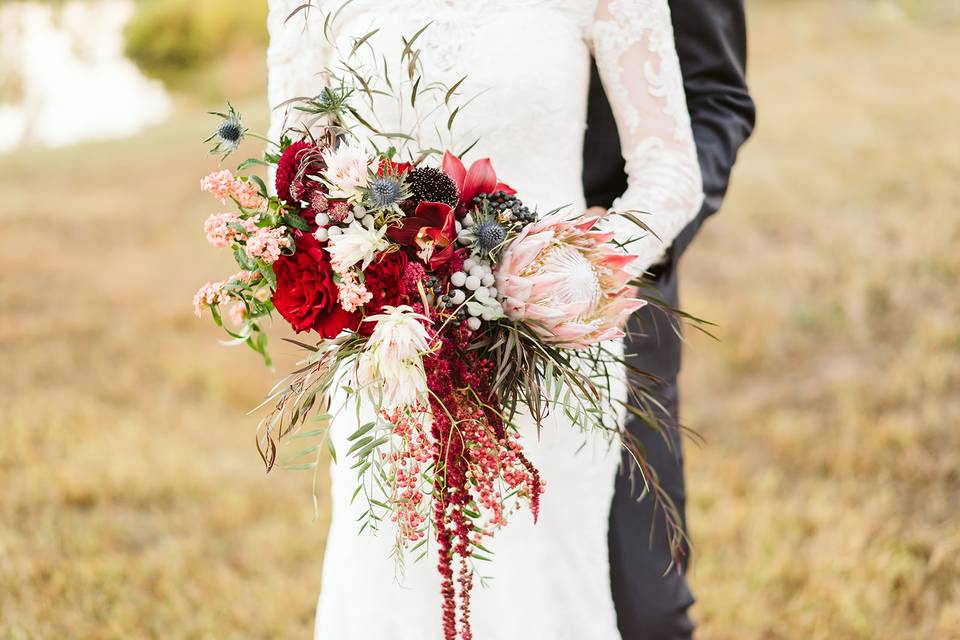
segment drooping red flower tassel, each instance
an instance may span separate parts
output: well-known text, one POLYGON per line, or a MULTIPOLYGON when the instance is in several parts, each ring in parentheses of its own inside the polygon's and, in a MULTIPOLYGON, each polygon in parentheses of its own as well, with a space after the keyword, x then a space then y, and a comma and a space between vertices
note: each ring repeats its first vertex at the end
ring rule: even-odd
POLYGON ((455 329, 441 341, 438 351, 424 358, 428 386, 431 392, 431 435, 435 444, 434 459, 433 517, 439 553, 438 564, 441 580, 444 640, 471 640, 470 607, 473 576, 470 560, 473 545, 505 523, 502 495, 497 482, 501 477, 507 486, 529 500, 535 521, 539 510, 539 498, 543 488, 539 474, 520 449, 519 435, 507 433, 499 413, 499 403, 490 386, 493 363, 460 346, 469 344, 469 334, 455 329), (475 522, 466 513, 484 512, 486 523, 475 522))

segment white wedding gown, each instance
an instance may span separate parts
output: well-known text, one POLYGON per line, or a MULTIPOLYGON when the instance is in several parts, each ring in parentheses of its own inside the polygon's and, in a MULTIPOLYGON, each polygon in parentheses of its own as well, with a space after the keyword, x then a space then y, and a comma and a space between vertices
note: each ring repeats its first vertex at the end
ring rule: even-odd
MULTIPOLYGON (((499 178, 516 189, 522 201, 542 212, 567 204, 583 210, 582 159, 591 53, 595 58, 618 125, 630 185, 614 208, 650 211, 645 220, 657 234, 630 244, 641 270, 658 261, 674 237, 696 215, 702 200, 700 177, 666 0, 353 0, 339 16, 333 38, 348 53, 355 37, 380 29, 369 41, 390 60, 398 57, 401 39, 432 23, 416 42, 428 79, 452 84, 467 74, 462 93, 479 96, 458 114, 452 140, 426 141, 426 146, 443 145, 458 153, 479 137, 480 141, 464 160, 491 157, 499 178)), ((479 563, 491 586, 473 588, 472 621, 475 640, 615 640, 619 638, 610 586, 607 541, 608 518, 620 453, 601 436, 584 436, 555 411, 538 437, 527 420, 523 445, 547 484, 536 526, 528 511, 520 511, 492 541, 493 563, 479 563)), ((350 504, 357 477, 344 459, 332 466, 332 518, 326 548, 315 635, 318 640, 434 640, 442 638, 440 581, 434 555, 408 564, 403 579, 397 578, 391 554, 395 537, 387 524, 376 535, 356 533, 363 500, 350 504)), ((305 0, 270 0, 269 97, 273 106, 295 97, 316 95, 323 84, 318 72, 337 61, 323 33, 323 13, 342 5, 313 1, 315 10, 286 19, 305 0)), ((332 435, 342 456, 359 417, 352 411, 334 421, 332 435)), ((430 115, 419 129, 425 139, 446 131, 447 112, 430 115)), ((385 130, 402 116, 385 104, 378 111, 385 130)), ((626 223, 614 223, 621 240, 639 236, 637 228, 626 223)), ((277 138, 287 114, 281 108, 273 112, 272 137, 277 138)), ((647 532, 637 532, 637 544, 645 544, 647 532)))

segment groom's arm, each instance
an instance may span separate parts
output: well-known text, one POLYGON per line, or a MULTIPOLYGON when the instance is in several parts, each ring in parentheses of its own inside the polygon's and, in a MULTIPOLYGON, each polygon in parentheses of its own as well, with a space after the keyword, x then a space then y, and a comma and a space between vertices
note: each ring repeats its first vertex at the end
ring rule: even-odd
POLYGON ((669 0, 688 105, 702 173, 705 198, 702 210, 674 242, 672 253, 674 260, 680 257, 705 219, 717 211, 722 203, 739 148, 751 135, 755 120, 755 108, 746 83, 747 36, 743 0, 669 0))

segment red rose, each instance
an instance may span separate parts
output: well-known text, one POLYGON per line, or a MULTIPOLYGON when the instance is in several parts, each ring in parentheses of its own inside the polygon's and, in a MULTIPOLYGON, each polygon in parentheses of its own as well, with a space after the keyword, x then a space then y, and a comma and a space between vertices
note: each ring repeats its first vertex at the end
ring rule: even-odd
POLYGON ((359 316, 344 311, 338 301, 338 290, 333 278, 333 273, 327 254, 317 240, 311 235, 296 231, 295 236, 296 250, 294 254, 281 256, 273 266, 278 281, 272 300, 278 312, 299 333, 313 329, 324 338, 334 338, 344 329, 355 329, 359 321, 359 316))

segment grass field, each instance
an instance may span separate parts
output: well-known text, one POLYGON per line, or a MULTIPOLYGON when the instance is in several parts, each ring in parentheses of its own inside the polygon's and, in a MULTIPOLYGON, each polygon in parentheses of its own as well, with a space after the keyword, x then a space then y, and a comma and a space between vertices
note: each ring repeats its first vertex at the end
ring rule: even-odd
MULTIPOLYGON (((683 380, 685 421, 705 438, 705 445, 688 447, 691 534, 696 548, 691 577, 699 601, 694 611, 704 639, 960 638, 960 196, 960 83, 960 23, 906 21, 880 4, 812 1, 752 3, 752 85, 761 111, 757 134, 744 151, 725 210, 707 226, 684 263, 684 307, 719 324, 720 343, 691 335, 683 380)), ((0 638, 308 638, 318 586, 326 521, 313 519, 309 476, 290 472, 264 474, 253 445, 253 420, 244 415, 274 379, 251 353, 221 348, 211 324, 194 319, 189 297, 208 276, 232 272, 226 258, 205 245, 199 226, 213 204, 197 190, 198 177, 216 166, 199 144, 210 124, 200 104, 183 99, 173 120, 132 140, 0 157, 0 459, 0 638)), ((262 124, 266 114, 261 97, 251 94, 241 107, 262 124)), ((293 352, 275 343, 281 370, 293 352)))

